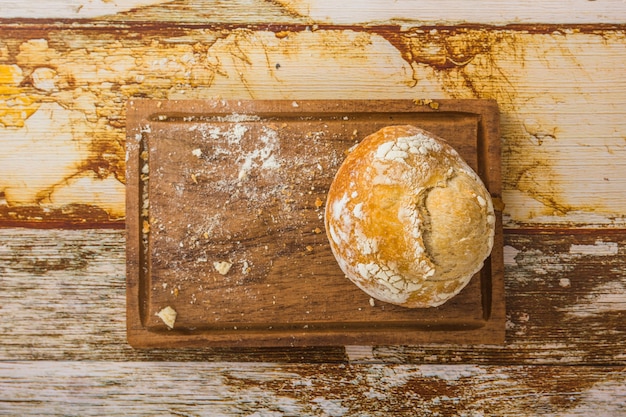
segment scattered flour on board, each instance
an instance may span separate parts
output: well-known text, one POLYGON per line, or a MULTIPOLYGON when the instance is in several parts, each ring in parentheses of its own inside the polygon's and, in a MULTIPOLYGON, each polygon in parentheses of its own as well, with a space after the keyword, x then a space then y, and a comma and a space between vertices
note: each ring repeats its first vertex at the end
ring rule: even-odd
MULTIPOLYGON (((279 149, 279 145, 277 132, 264 126, 263 130, 263 134, 259 137, 262 147, 253 150, 242 154, 237 160, 237 162, 243 161, 241 163, 238 175, 238 180, 242 180, 247 179, 249 173, 252 169, 259 168, 266 170, 275 170, 281 167, 281 164, 277 158, 276 154, 279 149)), ((235 128, 241 125, 236 125, 235 128)))
MULTIPOLYGON (((181 167, 177 161, 181 151, 175 147, 160 157, 168 159, 169 164, 158 169, 180 171, 180 180, 171 183, 171 193, 180 204, 167 205, 169 211, 161 210, 165 214, 173 212, 189 215, 177 217, 177 223, 166 221, 167 217, 159 216, 153 226, 154 233, 161 233, 164 244, 173 245, 182 253, 180 259, 169 259, 169 266, 184 272, 204 268, 214 274, 232 275, 234 268, 243 275, 265 271, 265 264, 257 260, 251 261, 257 252, 246 245, 246 230, 241 228, 241 216, 252 219, 257 227, 266 227, 269 234, 286 223, 297 228, 308 224, 308 219, 299 215, 300 204, 309 206, 321 216, 324 201, 320 197, 324 191, 310 186, 303 191, 301 184, 313 184, 322 176, 327 176, 344 160, 342 150, 329 146, 329 138, 325 136, 328 126, 320 127, 321 119, 312 122, 313 129, 306 136, 306 141, 293 141, 300 133, 273 122, 266 123, 259 116, 232 114, 226 116, 186 120, 185 137, 190 139, 185 150, 188 164, 181 167), (207 196, 195 207, 184 204, 189 194, 207 196), (164 234, 174 227, 183 232, 175 240, 164 234), (280 149, 284 140, 297 144, 294 148, 280 149), (218 254, 212 242, 225 243, 218 254), (218 262, 225 259, 229 262, 218 262)), ((188 274, 189 280, 202 280, 193 274, 188 274)), ((316 234, 322 233, 322 229, 316 228, 316 234)))
MULTIPOLYGON (((227 191, 233 191, 255 171, 261 176, 271 173, 275 173, 281 168, 282 162, 279 156, 280 150, 280 144, 278 133, 270 127, 262 126, 258 135, 248 134, 251 128, 241 122, 256 121, 260 118, 243 115, 234 115, 220 119, 235 123, 222 127, 210 124, 205 126, 193 126, 194 130, 200 133, 203 140, 213 145, 212 152, 213 156, 227 156, 238 168, 236 177, 226 177, 213 184, 227 191)), ((196 149, 192 153, 197 156, 198 150, 202 156, 202 150, 196 149)))
POLYGON ((215 233, 226 235, 234 232, 224 228, 230 202, 245 201, 251 212, 256 212, 269 204, 285 190, 287 181, 282 176, 281 168, 285 162, 280 154, 280 139, 277 131, 267 126, 253 127, 247 122, 256 122, 261 119, 257 116, 235 114, 217 118, 218 123, 201 123, 192 125, 188 130, 197 134, 204 145, 192 150, 192 154, 199 158, 201 166, 194 168, 192 179, 195 185, 203 179, 207 179, 202 184, 210 194, 217 196, 218 203, 212 212, 202 217, 203 223, 196 226, 200 234, 207 233, 210 237, 215 233), (256 181, 249 181, 253 176, 256 181))

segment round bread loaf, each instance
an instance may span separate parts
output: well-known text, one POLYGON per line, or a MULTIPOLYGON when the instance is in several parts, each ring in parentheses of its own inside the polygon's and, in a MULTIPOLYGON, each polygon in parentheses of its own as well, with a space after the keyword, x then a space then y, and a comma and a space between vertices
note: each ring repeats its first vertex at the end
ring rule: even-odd
POLYGON ((348 278, 369 295, 381 301, 413 308, 435 307, 442 304, 457 294, 482 267, 493 246, 495 219, 491 197, 480 179, 455 150, 442 139, 414 126, 403 125, 386 127, 367 137, 350 152, 339 169, 329 190, 325 214, 326 229, 332 250, 339 265, 348 278))

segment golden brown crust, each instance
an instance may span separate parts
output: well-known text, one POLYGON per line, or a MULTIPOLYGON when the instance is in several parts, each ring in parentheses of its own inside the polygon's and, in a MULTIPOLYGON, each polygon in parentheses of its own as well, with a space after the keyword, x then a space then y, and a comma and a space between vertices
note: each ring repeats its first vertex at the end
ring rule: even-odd
POLYGON ((332 250, 340 266, 349 279, 374 298, 407 307, 430 307, 440 305, 458 293, 481 268, 492 248, 495 220, 491 198, 480 179, 452 148, 442 139, 416 127, 405 125, 386 127, 367 137, 349 154, 337 173, 329 191, 325 215, 326 228, 332 250))

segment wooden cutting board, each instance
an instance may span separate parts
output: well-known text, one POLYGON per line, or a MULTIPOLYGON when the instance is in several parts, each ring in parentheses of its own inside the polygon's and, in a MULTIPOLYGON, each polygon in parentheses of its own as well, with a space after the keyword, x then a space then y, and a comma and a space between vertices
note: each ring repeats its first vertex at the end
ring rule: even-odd
POLYGON ((242 346, 457 343, 502 343, 504 339, 504 289, 503 280, 499 117, 496 102, 485 100, 428 100, 204 101, 164 101, 136 99, 129 102, 127 110, 127 320, 129 343, 135 347, 242 346), (446 139, 481 177, 496 201, 497 226, 494 251, 482 270, 461 293, 441 307, 427 309, 408 309, 374 300, 351 283, 339 269, 330 250, 324 228, 323 214, 327 190, 348 149, 379 128, 395 124, 413 124, 446 139), (168 327, 158 313, 167 308, 177 314, 172 328, 168 327))

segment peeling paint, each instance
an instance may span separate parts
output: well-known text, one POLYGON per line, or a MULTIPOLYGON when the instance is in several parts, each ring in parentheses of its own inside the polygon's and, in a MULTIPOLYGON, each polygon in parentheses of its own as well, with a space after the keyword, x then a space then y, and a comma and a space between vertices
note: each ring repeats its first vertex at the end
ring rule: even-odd
POLYGON ((504 259, 504 265, 507 266, 512 266, 516 265, 516 258, 517 254, 521 252, 520 251, 513 247, 508 245, 505 245, 503 249, 504 259))
POLYGON ((623 393, 623 387, 618 387, 614 381, 603 381, 592 385, 591 387, 581 392, 572 393, 578 400, 576 405, 570 409, 556 413, 545 414, 546 417, 567 417, 590 416, 594 415, 617 416, 622 415, 626 409, 626 400, 624 395, 615 395, 615 387, 617 391, 623 393))
POLYGON ((422 0, 417 4, 411 0, 371 0, 364 4, 357 2, 345 2, 338 8, 333 0, 275 0, 293 13, 307 17, 319 23, 350 24, 369 24, 381 22, 407 22, 416 21, 425 25, 440 24, 460 24, 466 22, 502 25, 509 23, 536 23, 539 18, 541 22, 584 23, 620 22, 624 20, 622 4, 617 0, 610 0, 599 4, 594 2, 579 0, 566 5, 557 1, 553 2, 546 0, 540 6, 525 5, 520 7, 518 3, 500 2, 496 8, 492 2, 483 0, 464 3, 453 0, 422 0))
POLYGON ((81 162, 88 157, 89 141, 88 134, 81 140, 73 134, 86 129, 83 113, 75 111, 67 110, 54 103, 41 105, 37 111, 27 120, 19 141, 15 140, 16 131, 12 129, 0 129, 0 142, 3 152, 0 156, 0 188, 10 205, 35 204, 47 198, 52 189, 73 176, 81 162))
MULTIPOLYGON (((172 99, 219 97, 283 99, 374 98, 496 98, 502 111, 504 220, 509 227, 532 224, 587 225, 618 227, 626 225, 622 190, 626 187, 626 146, 623 139, 626 125, 619 99, 625 92, 618 81, 626 38, 621 29, 582 33, 570 28, 538 33, 521 30, 464 27, 406 28, 378 26, 370 28, 322 29, 298 25, 270 31, 246 29, 218 30, 175 29, 164 38, 162 32, 148 30, 118 34, 84 31, 42 30, 29 36, 0 39, 4 60, 0 68, 0 134, 22 139, 32 134, 25 125, 41 105, 54 103, 83 119, 72 129, 53 128, 49 134, 57 140, 66 140, 68 148, 87 141, 88 154, 82 156, 73 175, 87 175, 89 170, 102 179, 112 176, 124 183, 124 103, 132 96, 172 99)), ((42 197, 50 186, 31 181, 28 175, 21 178, 25 186, 42 197)), ((4 198, 15 207, 33 203, 33 199, 14 199, 14 191, 9 191, 4 198)))
POLYGON ((12 65, 0 65, 0 125, 7 127, 24 127, 24 121, 34 113, 39 106, 38 99, 36 95, 29 94, 26 89, 20 87, 24 79, 24 75, 22 69, 13 63, 12 65))
POLYGON ((101 208, 107 212, 111 219, 116 219, 123 218, 125 214, 125 206, 123 200, 119 197, 125 195, 125 186, 118 180, 112 176, 105 178, 100 178, 92 174, 82 174, 82 175, 74 177, 51 190, 47 201, 42 201, 42 206, 62 207, 76 204, 88 206, 91 205, 101 208))
POLYGON ((573 254, 587 255, 598 256, 613 256, 618 254, 619 247, 617 242, 606 242, 601 240, 597 240, 593 245, 588 245, 572 244, 568 253, 573 254))
POLYGON ((4 0, 3 7, 0 18, 86 18, 106 15, 121 12, 135 8, 153 4, 163 3, 164 0, 121 0, 116 1, 106 0, 64 0, 60 2, 53 0, 44 0, 35 4, 16 0, 4 0))
MULTIPOLYGON (((615 314, 622 314, 626 313, 626 297, 623 296, 626 294, 626 277, 622 277, 622 281, 615 281, 600 285, 594 288, 592 295, 586 296, 584 302, 573 305, 564 311, 568 318, 586 318, 598 316, 608 313, 615 314)), ((617 328, 615 331, 619 331, 617 328)))
POLYGON ((463 378, 471 378, 488 374, 483 368, 472 365, 456 365, 452 366, 448 365, 424 365, 420 367, 420 373, 425 377, 431 378, 435 377, 447 381, 457 381, 463 378))

